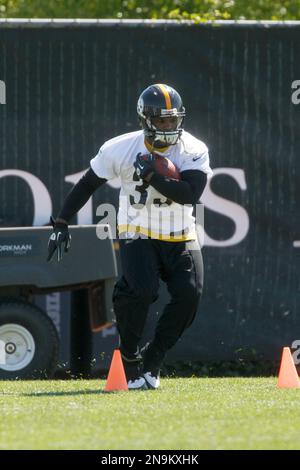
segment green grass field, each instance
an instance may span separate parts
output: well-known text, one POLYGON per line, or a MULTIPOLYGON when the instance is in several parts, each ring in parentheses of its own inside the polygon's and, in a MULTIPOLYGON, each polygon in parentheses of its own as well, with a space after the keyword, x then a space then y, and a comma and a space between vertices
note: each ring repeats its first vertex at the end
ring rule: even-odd
POLYGON ((276 389, 276 378, 164 378, 160 390, 152 391, 103 393, 104 381, 97 380, 59 381, 32 381, 0 382, 0 408, 1 412, 0 435, 0 449, 173 449, 300 449, 300 414, 299 410, 300 390, 284 390, 276 389))

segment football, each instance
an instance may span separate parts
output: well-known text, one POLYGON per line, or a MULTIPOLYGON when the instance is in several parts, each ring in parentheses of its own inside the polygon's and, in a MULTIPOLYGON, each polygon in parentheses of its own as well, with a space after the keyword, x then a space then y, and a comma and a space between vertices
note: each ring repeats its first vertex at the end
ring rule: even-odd
POLYGON ((176 180, 180 180, 181 176, 179 171, 177 167, 173 164, 173 162, 166 157, 156 154, 154 154, 155 161, 154 165, 157 172, 163 176, 176 180))

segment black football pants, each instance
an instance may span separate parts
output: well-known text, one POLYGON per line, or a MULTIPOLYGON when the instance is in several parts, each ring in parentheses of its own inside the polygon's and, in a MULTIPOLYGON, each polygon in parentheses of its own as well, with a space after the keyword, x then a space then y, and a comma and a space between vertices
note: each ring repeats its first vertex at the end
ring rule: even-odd
POLYGON ((203 267, 202 256, 198 241, 169 242, 144 238, 138 238, 134 240, 120 239, 120 252, 123 275, 120 280, 116 283, 113 294, 113 301, 118 330, 120 337, 120 350, 127 357, 134 357, 136 353, 143 331, 149 307, 158 297, 159 277, 165 282, 171 297, 170 301, 165 307, 157 323, 154 338, 146 354, 144 366, 145 370, 151 370, 159 367, 168 349, 174 346, 186 328, 190 326, 196 314, 202 291, 203 281, 203 267))

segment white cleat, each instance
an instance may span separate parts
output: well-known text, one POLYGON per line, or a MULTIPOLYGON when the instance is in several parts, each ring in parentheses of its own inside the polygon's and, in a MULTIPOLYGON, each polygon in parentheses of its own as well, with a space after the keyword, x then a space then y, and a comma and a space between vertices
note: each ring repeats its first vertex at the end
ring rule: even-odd
POLYGON ((145 379, 146 378, 140 377, 134 380, 129 380, 128 383, 128 390, 147 390, 148 388, 145 379))
POLYGON ((145 372, 143 375, 144 378, 149 389, 157 389, 160 385, 160 378, 159 371, 157 375, 156 375, 150 372, 145 372))

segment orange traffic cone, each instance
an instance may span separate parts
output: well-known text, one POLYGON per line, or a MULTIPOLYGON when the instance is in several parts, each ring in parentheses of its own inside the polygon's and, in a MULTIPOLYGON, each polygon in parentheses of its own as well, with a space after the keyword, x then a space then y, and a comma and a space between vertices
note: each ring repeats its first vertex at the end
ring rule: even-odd
POLYGON ((277 386, 280 388, 300 388, 300 382, 291 352, 289 347, 284 347, 283 350, 281 362, 278 379, 277 386))
POLYGON ((122 360, 120 350, 115 350, 113 356, 109 371, 108 376, 104 390, 106 392, 115 391, 128 390, 128 387, 126 377, 122 360))

